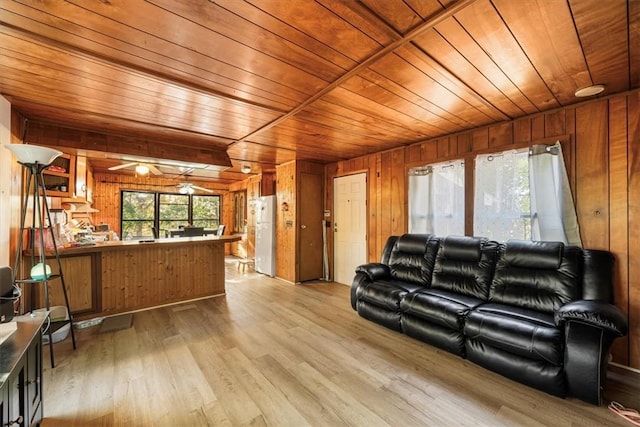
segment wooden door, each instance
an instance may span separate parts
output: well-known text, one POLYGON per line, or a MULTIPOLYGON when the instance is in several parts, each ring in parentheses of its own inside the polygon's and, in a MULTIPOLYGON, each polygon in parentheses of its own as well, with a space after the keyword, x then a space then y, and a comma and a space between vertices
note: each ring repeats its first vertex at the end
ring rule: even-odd
POLYGON ((350 285, 353 280, 356 266, 366 263, 366 214, 366 174, 363 173, 335 178, 334 181, 334 282, 350 285))
POLYGON ((299 207, 298 220, 298 276, 297 281, 304 281, 322 278, 323 272, 322 221, 323 207, 322 202, 323 198, 322 191, 322 176, 319 174, 301 172, 299 176, 298 195, 299 207))

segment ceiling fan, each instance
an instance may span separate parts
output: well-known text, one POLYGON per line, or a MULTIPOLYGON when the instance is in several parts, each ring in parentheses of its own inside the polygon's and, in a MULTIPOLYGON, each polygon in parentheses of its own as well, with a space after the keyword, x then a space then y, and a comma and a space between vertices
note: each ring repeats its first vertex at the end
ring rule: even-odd
POLYGON ((197 186, 187 181, 188 182, 182 182, 178 184, 177 183, 178 191, 181 194, 194 194, 196 190, 198 190, 211 193, 214 191, 203 187, 197 186))
POLYGON ((161 175, 162 173, 158 168, 151 164, 140 162, 130 162, 119 165, 110 167, 107 169, 113 171, 117 170, 131 167, 135 167, 136 173, 140 175, 145 175, 150 172, 156 175, 161 175))

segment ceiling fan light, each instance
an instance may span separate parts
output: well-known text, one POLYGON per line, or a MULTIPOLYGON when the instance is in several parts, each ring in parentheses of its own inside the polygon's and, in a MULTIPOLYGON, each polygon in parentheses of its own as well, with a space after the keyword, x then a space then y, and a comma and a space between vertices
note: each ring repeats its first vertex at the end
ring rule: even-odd
POLYGON ((149 168, 148 166, 141 164, 135 166, 135 172, 140 175, 146 175, 148 174, 150 169, 149 168))

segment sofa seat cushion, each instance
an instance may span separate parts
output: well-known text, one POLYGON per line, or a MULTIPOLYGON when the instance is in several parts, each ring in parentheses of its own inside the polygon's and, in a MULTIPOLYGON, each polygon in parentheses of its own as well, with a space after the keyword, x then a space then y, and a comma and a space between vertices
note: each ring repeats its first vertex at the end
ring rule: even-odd
POLYGON ((480 305, 469 314, 465 323, 464 332, 467 337, 490 346, 533 360, 538 360, 557 366, 562 366, 564 357, 562 330, 557 328, 551 315, 517 307, 493 303, 480 305))
POLYGON ((424 319, 431 323, 446 327, 461 332, 464 325, 464 321, 471 309, 481 304, 483 301, 476 298, 438 289, 424 289, 409 294, 402 299, 400 303, 400 308, 402 312, 420 318, 424 319))
POLYGON ((374 282, 364 284, 359 287, 356 294, 358 300, 366 302, 377 306, 386 308, 392 311, 400 311, 400 302, 403 297, 409 293, 417 291, 424 288, 418 284, 392 280, 379 280, 374 282))

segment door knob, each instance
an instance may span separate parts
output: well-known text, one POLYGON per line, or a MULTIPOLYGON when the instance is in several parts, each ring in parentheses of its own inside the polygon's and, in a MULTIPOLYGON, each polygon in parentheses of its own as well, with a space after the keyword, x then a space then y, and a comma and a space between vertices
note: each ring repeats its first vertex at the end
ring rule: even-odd
POLYGON ((306 229, 307 227, 307 226, 303 224, 302 226, 301 224, 301 229, 306 229))

